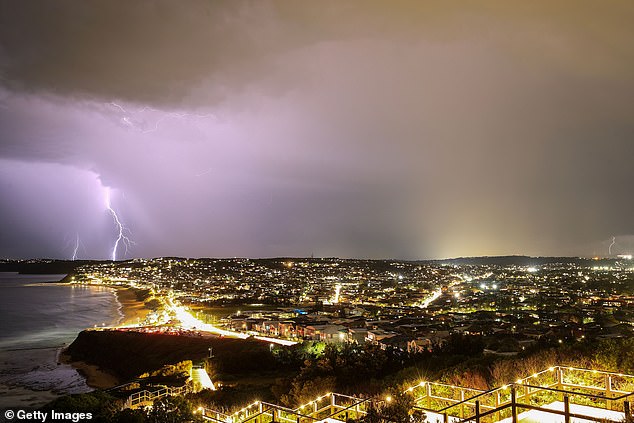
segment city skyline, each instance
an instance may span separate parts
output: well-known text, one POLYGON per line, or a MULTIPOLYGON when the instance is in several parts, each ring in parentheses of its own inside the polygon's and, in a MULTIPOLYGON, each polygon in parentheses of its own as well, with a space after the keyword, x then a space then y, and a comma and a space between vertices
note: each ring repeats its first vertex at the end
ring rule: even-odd
POLYGON ((535 256, 613 256, 634 252, 632 180, 634 150, 631 102, 634 87, 633 4, 623 1, 606 2, 600 9, 592 2, 477 3, 371 2, 190 2, 184 7, 160 1, 81 3, 2 2, 0 21, 0 258, 117 259, 168 256, 197 257, 347 257, 416 259, 524 254, 535 256))

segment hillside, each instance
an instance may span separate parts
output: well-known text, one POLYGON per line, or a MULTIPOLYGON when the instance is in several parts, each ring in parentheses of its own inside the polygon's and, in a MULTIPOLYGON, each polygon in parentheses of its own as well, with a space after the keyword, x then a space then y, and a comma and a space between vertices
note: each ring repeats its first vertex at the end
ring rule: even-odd
POLYGON ((212 347, 214 356, 213 363, 214 373, 236 375, 261 372, 273 369, 275 365, 268 343, 250 339, 244 340, 238 339, 202 337, 178 335, 154 334, 120 331, 100 331, 88 330, 82 331, 66 351, 73 361, 82 361, 99 366, 103 370, 112 373, 123 381, 131 379, 143 373, 153 371, 165 365, 187 360, 200 361, 209 355, 209 348, 212 347))

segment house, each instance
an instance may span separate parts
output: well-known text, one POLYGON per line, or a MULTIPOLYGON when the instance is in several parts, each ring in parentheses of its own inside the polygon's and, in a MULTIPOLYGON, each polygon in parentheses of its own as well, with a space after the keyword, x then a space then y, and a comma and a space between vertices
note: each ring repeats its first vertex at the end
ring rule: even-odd
POLYGON ((339 342, 345 342, 347 339, 347 328, 341 325, 325 324, 321 324, 317 325, 309 325, 304 328, 304 339, 316 340, 324 342, 330 342, 334 343, 339 342))

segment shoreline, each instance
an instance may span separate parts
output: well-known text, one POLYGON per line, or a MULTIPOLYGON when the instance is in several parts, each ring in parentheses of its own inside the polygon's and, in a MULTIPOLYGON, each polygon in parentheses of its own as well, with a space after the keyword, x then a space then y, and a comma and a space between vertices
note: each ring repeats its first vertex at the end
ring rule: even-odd
POLYGON ((143 301, 139 301, 136 296, 135 289, 128 287, 113 287, 116 300, 119 304, 119 312, 121 316, 118 323, 119 326, 129 326, 136 325, 145 320, 150 311, 145 305, 143 301))
POLYGON ((101 369, 97 366, 83 361, 73 361, 68 353, 64 350, 59 352, 58 357, 58 363, 69 365, 75 369, 86 381, 86 385, 95 389, 107 389, 119 385, 121 381, 117 377, 101 369))
MULTIPOLYGON (((111 286, 104 286, 112 289, 116 300, 119 305, 118 310, 119 318, 116 326, 134 326, 145 320, 150 310, 146 308, 144 302, 138 300, 134 288, 127 287, 111 286)), ((85 379, 88 386, 95 389, 107 389, 118 385, 122 382, 118 377, 88 362, 77 360, 72 360, 71 356, 66 352, 67 346, 59 349, 57 360, 58 363, 70 365, 85 379)))
MULTIPOLYGON (((113 326, 142 322, 149 312, 142 301, 137 301, 136 291, 131 287, 83 284, 75 283, 65 274, 52 273, 32 275, 24 275, 13 272, 1 272, 2 288, 8 287, 25 288, 14 292, 23 294, 16 297, 15 304, 28 304, 28 296, 34 295, 41 300, 43 304, 47 301, 65 301, 71 297, 81 299, 82 304, 91 308, 67 323, 63 312, 54 315, 63 323, 63 333, 41 331, 37 325, 28 328, 28 335, 34 334, 35 338, 17 332, 9 337, 3 339, 0 361, 0 406, 5 407, 39 407, 59 397, 99 389, 105 389, 119 385, 119 376, 90 363, 72 359, 65 351, 78 336, 81 331, 92 326, 94 322, 104 322, 113 326), (51 290, 53 296, 48 298, 47 289, 51 290), (68 294, 73 287, 77 295, 68 294)), ((48 322, 43 319, 41 328, 46 330, 48 322)))

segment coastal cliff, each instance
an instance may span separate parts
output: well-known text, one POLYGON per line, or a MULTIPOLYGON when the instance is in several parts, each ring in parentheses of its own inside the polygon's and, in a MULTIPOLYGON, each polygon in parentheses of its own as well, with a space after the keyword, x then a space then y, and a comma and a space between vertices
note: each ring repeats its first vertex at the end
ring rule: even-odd
POLYGON ((113 375, 122 382, 132 379, 143 373, 154 371, 167 364, 171 364, 186 360, 199 361, 209 356, 209 347, 213 348, 213 364, 215 371, 219 373, 235 375, 275 368, 275 363, 267 343, 252 339, 237 339, 183 335, 174 335, 115 330, 86 330, 81 332, 75 340, 64 352, 70 362, 81 362, 96 366, 101 370, 113 375))

